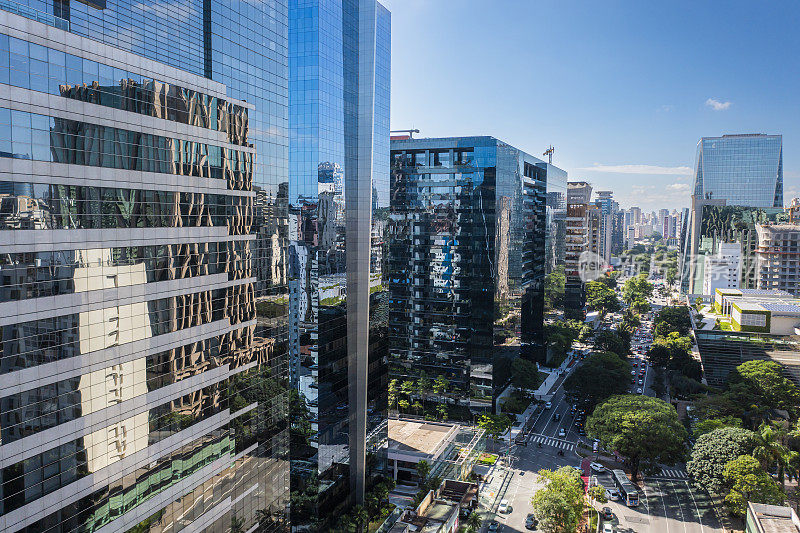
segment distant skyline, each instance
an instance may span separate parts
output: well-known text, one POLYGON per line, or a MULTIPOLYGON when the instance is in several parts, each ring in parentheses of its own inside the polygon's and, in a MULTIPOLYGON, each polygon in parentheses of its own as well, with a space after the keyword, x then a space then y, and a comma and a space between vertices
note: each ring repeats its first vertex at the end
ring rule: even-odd
POLYGON ((755 5, 745 2, 706 3, 686 2, 657 3, 612 1, 600 4, 563 2, 479 1, 384 0, 392 15, 392 129, 419 128, 421 136, 493 135, 540 158, 549 144, 555 145, 554 164, 568 171, 570 180, 588 180, 596 190, 612 190, 623 208, 637 205, 648 211, 688 207, 697 142, 703 137, 734 133, 783 134, 785 204, 800 193, 800 100, 797 93, 800 65, 794 56, 800 48, 800 35, 794 30, 800 17, 800 4, 781 2, 755 5))

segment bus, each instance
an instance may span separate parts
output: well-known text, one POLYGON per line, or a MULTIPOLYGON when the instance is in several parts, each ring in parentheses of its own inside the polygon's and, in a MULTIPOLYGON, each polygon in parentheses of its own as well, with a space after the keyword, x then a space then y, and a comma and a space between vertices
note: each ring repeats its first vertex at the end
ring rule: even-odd
POLYGON ((612 475, 615 485, 619 492, 621 500, 629 507, 636 507, 639 503, 639 499, 637 487, 631 483, 624 471, 618 469, 612 471, 612 475))

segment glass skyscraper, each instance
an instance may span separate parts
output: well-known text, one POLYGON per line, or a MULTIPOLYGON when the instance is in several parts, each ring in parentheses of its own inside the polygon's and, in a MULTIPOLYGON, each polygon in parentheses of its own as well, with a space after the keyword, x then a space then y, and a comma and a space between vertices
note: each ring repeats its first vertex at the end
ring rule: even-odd
MULTIPOLYGON (((705 209, 725 206, 757 210, 783 207, 783 180, 782 135, 742 134, 717 137, 704 137, 698 142, 695 166, 695 175, 691 209, 682 244, 681 283, 682 292, 692 294, 701 292, 702 284, 698 285, 696 280, 702 279, 703 257, 706 253, 716 253, 716 249, 708 249, 709 224, 704 217, 705 209)), ((718 242, 720 236, 715 236, 711 241, 718 242)), ((745 279, 750 276, 744 275, 740 279, 745 279)))
POLYGON ((0 3, 0 329, 0 530, 4 532, 173 531, 279 531, 287 529, 289 489, 288 366, 288 7, 284 1, 179 0, 172 2, 117 0, 11 0, 0 3))
MULTIPOLYGON (((543 327, 545 273, 555 267, 555 258, 564 254, 547 248, 558 243, 556 212, 565 210, 566 172, 492 137, 392 139, 391 192, 388 234, 390 377, 399 385, 411 382, 422 391, 429 387, 434 394, 425 394, 423 410, 440 418, 471 420, 475 414, 494 410, 497 397, 510 382, 512 362, 518 357, 544 361, 545 342, 543 327)), ((401 412, 410 409, 397 403, 401 412)))
POLYGON ((750 207, 783 207, 782 135, 746 134, 744 135, 724 135, 720 137, 703 137, 698 143, 695 170, 694 194, 697 198, 726 200, 727 204, 750 207))
POLYGON ((292 365, 293 411, 299 415, 292 422, 292 524, 300 528, 328 531, 352 503, 362 502, 364 491, 382 472, 387 434, 386 411, 387 383, 387 304, 383 245, 389 198, 390 13, 376 0, 291 0, 289 21, 290 155, 289 218, 290 350, 292 365))

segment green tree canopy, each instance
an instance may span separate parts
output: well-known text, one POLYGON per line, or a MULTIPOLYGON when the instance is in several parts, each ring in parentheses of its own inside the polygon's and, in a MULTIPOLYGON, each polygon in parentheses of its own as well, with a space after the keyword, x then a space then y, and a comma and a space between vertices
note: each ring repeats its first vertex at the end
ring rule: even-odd
POLYGON ((642 462, 672 464, 683 459, 685 455, 685 444, 687 437, 687 431, 678 419, 677 413, 671 405, 659 399, 641 395, 622 395, 614 396, 597 406, 587 422, 586 428, 588 435, 599 440, 606 449, 613 450, 630 460, 633 479, 636 480, 642 462))
POLYGON ((571 467, 563 467, 555 471, 549 470, 542 470, 537 473, 541 481, 545 482, 545 487, 536 492, 531 501, 534 513, 538 519, 540 528, 546 533, 574 533, 582 516, 584 507, 584 498, 583 485, 578 471, 571 467))
POLYGON ((620 308, 620 303, 614 290, 610 289, 607 284, 597 281, 590 281, 586 286, 586 304, 588 308, 598 311, 604 315, 610 312, 617 312, 620 308))
POLYGON ((698 421, 694 426, 693 433, 696 437, 709 433, 715 430, 728 427, 735 428, 742 428, 742 423, 741 419, 731 416, 726 416, 721 418, 715 418, 698 421))
POLYGON ((558 267, 545 277, 544 292, 544 300, 545 310, 559 309, 563 307, 565 288, 565 276, 563 265, 558 267))
POLYGON ((781 366, 774 361, 762 360, 753 360, 740 364, 729 377, 730 385, 743 384, 747 390, 758 398, 764 406, 776 409, 786 409, 794 411, 800 403, 800 391, 791 381, 783 376, 781 366))
POLYGON ((675 332, 682 336, 688 335, 691 329, 691 321, 688 307, 682 306, 669 306, 661 309, 654 320, 654 332, 655 336, 666 336, 671 332, 675 332))
POLYGON ((536 364, 528 360, 521 357, 517 357, 513 361, 511 366, 512 370, 511 379, 515 387, 523 389, 535 389, 540 385, 539 373, 536 364))
POLYGON ((625 339, 620 333, 608 330, 601 330, 596 334, 594 346, 598 350, 612 352, 622 357, 627 357, 630 350, 630 341, 625 339))
POLYGON ((608 398, 617 394, 622 394, 627 391, 631 368, 629 363, 612 352, 596 352, 586 358, 582 365, 575 369, 565 380, 563 386, 568 397, 575 403, 585 406, 588 410, 608 398))
POLYGON ((507 430, 511 426, 512 422, 508 416, 503 414, 498 415, 490 414, 481 414, 477 423, 479 427, 483 429, 491 436, 497 438, 507 430))
POLYGON ((739 516, 745 516, 748 501, 758 503, 777 505, 784 503, 784 493, 768 473, 764 471, 758 461, 750 455, 742 455, 726 463, 723 473, 724 478, 729 491, 725 498, 725 502, 732 514, 739 516))
POLYGON ((752 453, 756 443, 756 436, 752 431, 734 427, 724 427, 702 435, 698 437, 692 450, 690 459, 687 463, 687 471, 694 482, 712 493, 721 494, 725 487, 724 469, 726 465, 730 460, 739 456, 752 453))
POLYGON ((654 343, 649 349, 646 356, 649 362, 656 367, 665 368, 669 363, 671 354, 668 348, 660 344, 654 343))
MULTIPOLYGON (((623 299, 629 304, 630 304, 639 299, 647 299, 652 295, 653 289, 653 285, 647 281, 647 277, 644 273, 628 279, 623 286, 622 293, 623 299)), ((648 259, 648 267, 649 265, 649 257, 648 259)))

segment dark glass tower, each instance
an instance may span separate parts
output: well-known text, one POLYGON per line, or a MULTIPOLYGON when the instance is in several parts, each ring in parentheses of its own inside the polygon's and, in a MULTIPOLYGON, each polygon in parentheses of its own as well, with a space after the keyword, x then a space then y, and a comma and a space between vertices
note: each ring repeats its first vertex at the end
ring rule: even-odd
MULTIPOLYGON (((439 403, 434 412, 441 418, 469 420, 477 413, 493 411, 497 397, 510 382, 512 361, 518 357, 543 360, 545 347, 543 326, 545 274, 556 265, 558 230, 554 211, 564 209, 557 196, 566 194, 565 172, 492 137, 458 137, 393 140, 389 226, 390 354, 390 376, 400 388, 404 383, 425 384, 432 392, 417 395, 426 402, 418 407, 430 412, 432 402, 439 403), (548 216, 548 192, 554 205, 548 216), (551 175, 555 186, 548 186, 551 175)), ((400 411, 415 410, 398 402, 400 411)))
POLYGON ((288 279, 286 270, 288 212, 288 7, 283 1, 249 2, 182 0, 171 2, 22 0, 0 4, 0 244, 2 354, 0 358, 0 530, 6 532, 165 531, 287 530, 289 486, 288 279))
POLYGON ((292 427, 292 523, 298 527, 326 532, 353 503, 362 502, 365 491, 382 470, 387 436, 386 413, 387 378, 387 294, 384 281, 383 239, 388 211, 390 52, 390 13, 375 0, 291 0, 290 5, 290 131, 289 252, 291 299, 290 351, 292 363, 294 411, 299 414, 292 427))

